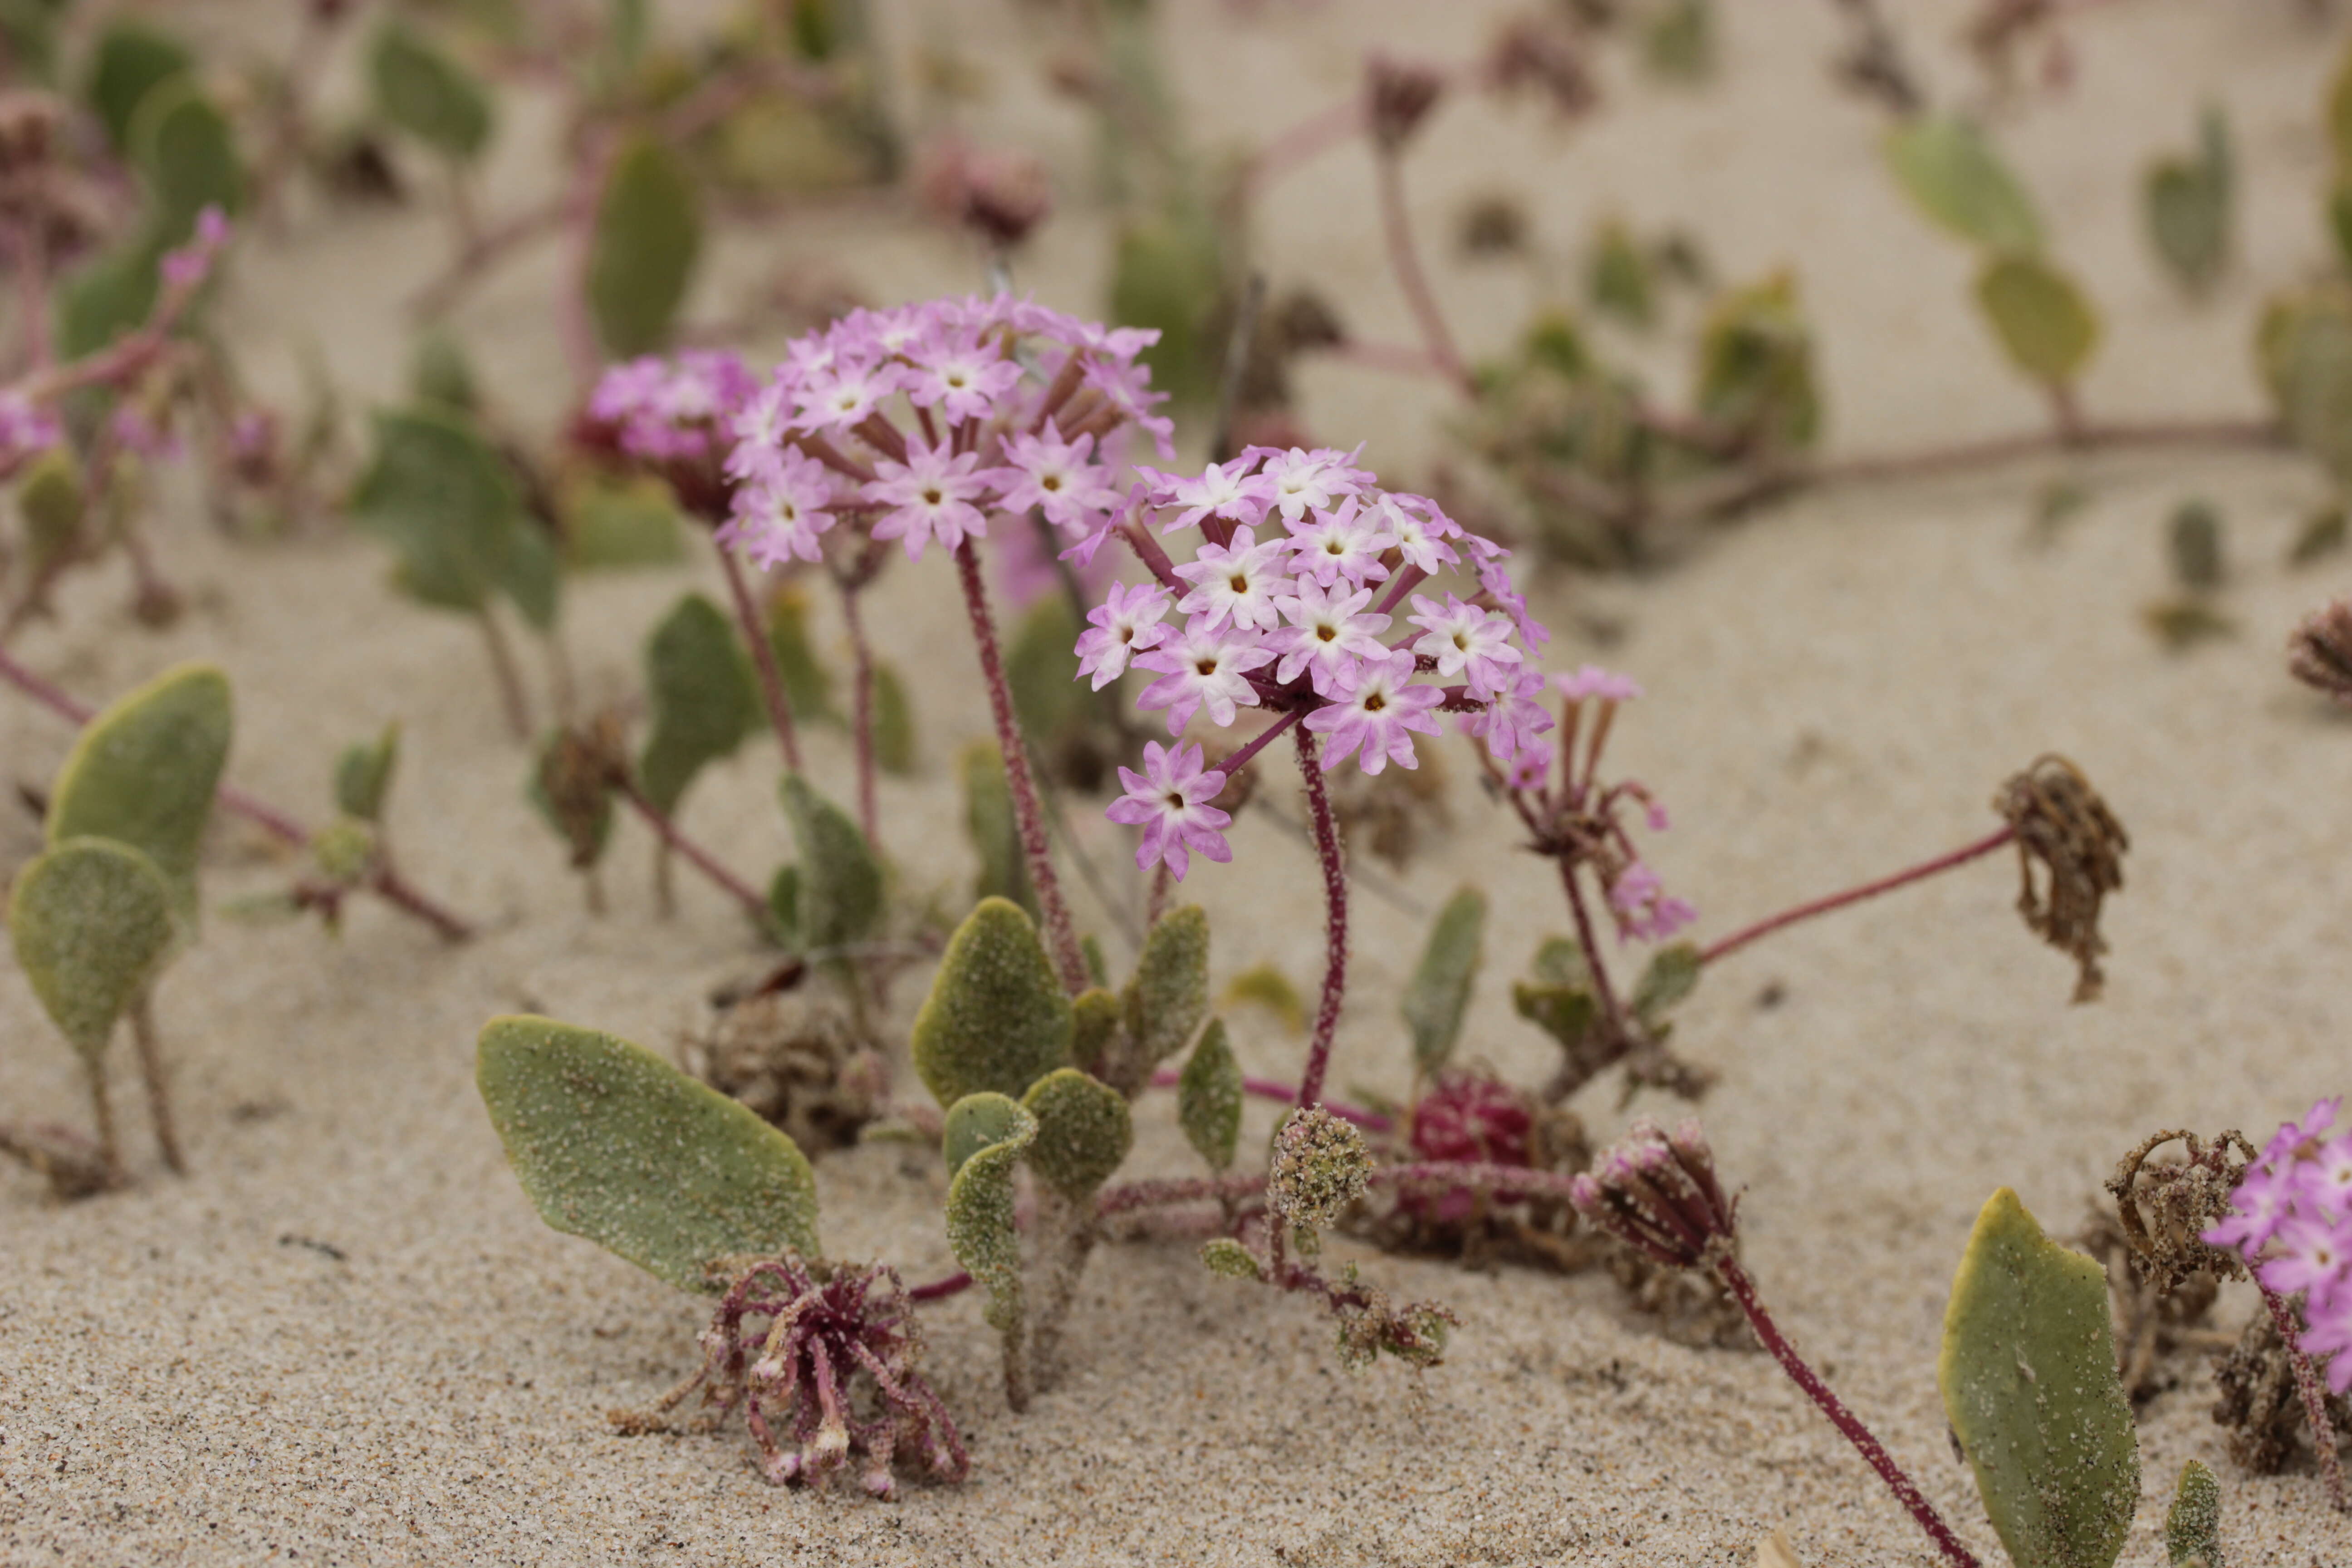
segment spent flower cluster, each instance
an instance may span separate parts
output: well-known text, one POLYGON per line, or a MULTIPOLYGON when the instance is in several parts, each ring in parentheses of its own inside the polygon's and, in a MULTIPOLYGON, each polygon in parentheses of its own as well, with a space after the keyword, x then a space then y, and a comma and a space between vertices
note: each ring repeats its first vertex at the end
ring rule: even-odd
POLYGON ((2235 1249, 2247 1259, 2264 1286, 2283 1298, 2303 1293, 2307 1328, 2302 1345, 2316 1362, 2329 1357, 2328 1385, 2338 1394, 2352 1391, 2352 1130, 2336 1131, 2341 1097, 2317 1101, 2302 1121, 2284 1123, 2238 1185, 2231 1215, 2203 1233, 2206 1242, 2235 1249))

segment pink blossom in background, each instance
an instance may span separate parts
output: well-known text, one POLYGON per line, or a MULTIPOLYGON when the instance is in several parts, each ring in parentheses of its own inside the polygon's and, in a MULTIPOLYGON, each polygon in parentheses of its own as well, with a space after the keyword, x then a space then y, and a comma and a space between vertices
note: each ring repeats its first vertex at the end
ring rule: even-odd
POLYGON ((2326 1383, 2337 1394, 2352 1392, 2352 1131, 2335 1132, 2341 1097, 2316 1101, 2303 1121, 2284 1123, 2245 1173, 2232 1198, 2232 1213, 2202 1234, 2208 1244, 2232 1248, 2246 1259, 2266 1288, 2283 1296, 2303 1295, 2304 1351, 2326 1364, 2326 1383))
POLYGON ((1620 940, 1665 941, 1696 921, 1696 910, 1687 901, 1667 895, 1654 871, 1638 860, 1625 867, 1608 886, 1608 903, 1619 929, 1620 940))

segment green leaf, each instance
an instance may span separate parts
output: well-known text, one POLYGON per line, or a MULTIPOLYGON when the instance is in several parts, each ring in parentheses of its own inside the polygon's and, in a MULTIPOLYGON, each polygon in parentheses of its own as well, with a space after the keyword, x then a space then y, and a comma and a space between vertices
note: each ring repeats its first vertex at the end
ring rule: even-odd
POLYGON ((2288 553, 2288 564, 2301 567, 2342 550, 2352 533, 2346 507, 2339 502, 2319 508, 2305 519, 2288 553))
POLYGON ((2149 170, 2145 189, 2145 207, 2150 236, 2159 257, 2179 281, 2192 292, 2201 292, 2212 284, 2227 258, 2233 180, 2226 122, 2217 109, 2208 108, 2200 122, 2200 144, 2197 157, 2162 160, 2149 170))
POLYGON ((1231 1237, 1216 1237, 1203 1244, 1200 1255, 1203 1263, 1212 1273, 1222 1278, 1255 1280, 1263 1278, 1263 1268, 1244 1245, 1231 1237))
POLYGON ((2166 1522, 2168 1555, 2171 1568, 2225 1568, 2225 1558, 2220 1539, 2221 1488, 2212 1471, 2199 1460, 2189 1459, 2184 1465, 2166 1522))
POLYGON ((1710 303, 1697 340, 1696 399, 1699 412, 1714 423, 1757 433, 1767 444, 1787 449, 1811 445, 1821 429, 1820 401, 1813 371, 1811 333, 1799 305, 1793 277, 1783 271, 1747 286, 1725 290, 1710 303))
POLYGON ((2099 323, 2094 308, 2066 274, 2040 258, 2021 255, 1996 258, 1980 272, 1976 286, 1979 301, 2012 363, 2031 377, 2055 386, 2072 382, 2088 360, 2098 340, 2099 323))
POLYGON ((1077 1199, 1097 1190, 1123 1162, 1134 1143, 1131 1114, 1126 1095, 1075 1068, 1062 1068, 1038 1079, 1023 1097, 1023 1105, 1036 1120, 1037 1134, 1025 1157, 1041 1180, 1069 1198, 1077 1199))
POLYGON ((1178 1087, 1178 1117, 1187 1140, 1214 1172, 1222 1173, 1232 1165, 1237 1149, 1244 1092, 1243 1075, 1230 1046, 1223 1020, 1213 1018, 1202 1033, 1180 1077, 1178 1087))
POLYGON ((972 1154, 995 1144, 1034 1133, 1034 1120, 1019 1102, 999 1093, 984 1092, 965 1097, 949 1109, 942 1124, 941 1150, 949 1176, 952 1179, 972 1154))
POLYGON ((1622 221, 1612 219, 1601 226, 1588 266, 1587 289, 1594 311, 1613 317, 1633 329, 1644 331, 1657 324, 1658 306, 1650 259, 1632 232, 1622 221))
POLYGON ((1712 0, 1667 0, 1649 17, 1643 35, 1643 61, 1654 75, 1664 79, 1686 83, 1703 80, 1712 73, 1717 55, 1712 0))
POLYGON ((560 610, 561 564, 554 542, 539 527, 518 514, 512 526, 498 537, 499 549, 491 563, 494 582, 533 629, 544 636, 552 630, 560 610))
POLYGON ((375 111, 388 123, 451 159, 462 163, 472 160, 487 146, 494 120, 487 90, 473 75, 405 24, 394 18, 377 33, 368 60, 375 111))
POLYGON ((1419 963, 1404 992, 1400 1009, 1412 1035, 1416 1073, 1424 1079, 1435 1073, 1448 1061, 1456 1045, 1483 954, 1483 933, 1487 906, 1486 896, 1477 889, 1463 888, 1449 900, 1433 923, 1419 963))
POLYGON ((103 837, 142 851, 162 874, 172 891, 173 909, 184 927, 193 928, 198 912, 195 876, 199 848, 227 755, 233 727, 232 698, 226 677, 210 664, 183 664, 116 700, 86 724, 54 782, 45 826, 49 846, 83 837, 103 837))
POLYGON ((1591 971, 1580 947, 1570 938, 1555 935, 1545 939, 1539 945, 1531 963, 1531 973, 1536 982, 1541 985, 1589 989, 1592 986, 1591 971))
POLYGON ((1308 1024, 1307 1003, 1286 975, 1272 963, 1262 963, 1234 976, 1222 992, 1221 1004, 1228 1007, 1245 1003, 1268 1010, 1287 1034, 1303 1035, 1308 1024))
POLYGON ((649 637, 644 657, 652 727, 639 760, 638 775, 645 795, 666 816, 673 814, 689 784, 705 766, 733 752, 761 720, 751 665, 726 615, 706 596, 689 592, 679 600, 649 637))
POLYGON ((71 557, 80 547, 82 528, 89 500, 80 465, 69 445, 48 449, 26 468, 16 486, 16 500, 25 525, 26 565, 35 576, 45 574, 71 557))
POLYGON ((1655 1029, 1665 1014, 1691 994, 1702 974, 1702 960, 1696 945, 1685 940, 1656 950, 1631 994, 1630 1005, 1636 1016, 1655 1029))
POLYGON ((2281 294, 2267 304, 2256 333, 2257 365, 2295 444, 2326 464, 2339 483, 2352 482, 2352 294, 2337 284, 2281 294))
POLYGON ((769 640, 794 716, 802 724, 840 721, 831 696, 832 678, 815 656, 808 633, 808 604, 805 593, 798 583, 787 582, 779 584, 768 595, 765 608, 769 640))
POLYGON ((67 360, 80 359, 97 352, 147 321, 158 292, 158 265, 164 247, 152 230, 143 230, 126 242, 96 256, 66 277, 57 297, 58 353, 67 360))
POLYGON ((193 72, 194 57, 177 39, 140 22, 125 20, 110 26, 98 39, 84 95, 117 152, 129 152, 131 122, 142 101, 158 86, 193 72))
POLYGON ((946 1203, 946 1229, 950 1248, 960 1264, 990 1293, 984 1319, 1007 1338, 1008 1358, 1022 1331, 1025 1307, 1015 1208, 1014 1173, 1020 1159, 1037 1136, 1037 1123, 1026 1110, 1001 1096, 991 1095, 957 1122, 961 1103, 950 1109, 950 1121, 957 1126, 954 1169, 946 1203))
POLYGON ((162 84, 142 101, 131 125, 131 150, 152 205, 149 231, 155 244, 177 246, 193 234, 197 217, 206 206, 217 206, 224 215, 233 215, 241 206, 244 175, 230 122, 189 77, 162 84))
POLYGON ((1223 290, 1223 265, 1216 229, 1206 214, 1184 204, 1129 223, 1118 236, 1112 265, 1110 315, 1120 325, 1158 329, 1161 338, 1141 354, 1155 389, 1169 392, 1179 405, 1202 405, 1214 397, 1223 350, 1212 327, 1223 290))
POLYGON ((1035 919, 1039 908, 1030 881, 1001 752, 993 740, 973 741, 958 757, 962 786, 966 833, 978 857, 979 868, 974 882, 974 900, 999 898, 1015 903, 1035 919))
POLYGON ((911 1032, 913 1065, 940 1104, 949 1107, 970 1094, 990 1090, 1017 1097, 1045 1074, 1069 1063, 1074 1029, 1072 1009, 1029 916, 1003 899, 988 899, 972 910, 952 936, 911 1032))
POLYGON ((387 725, 374 743, 352 743, 339 755, 334 774, 334 796, 339 810, 346 816, 380 825, 398 756, 401 728, 396 721, 387 725))
POLYGON ((1126 1093, 1139 1092, 1159 1063, 1181 1050, 1197 1030, 1209 1009, 1208 972, 1210 932, 1207 918, 1199 906, 1187 904, 1165 913, 1148 931, 1135 971, 1122 994, 1126 1038, 1129 1055, 1113 1066, 1109 1079, 1126 1093))
MULTIPOLYGON (((1020 727, 1036 746, 1044 746, 1087 721, 1090 706, 1088 689, 1078 681, 1075 644, 1084 629, 1066 595, 1057 590, 1046 593, 1024 614, 1005 658, 1006 679, 1020 727)), ((1008 520, 1011 527, 1029 527, 1026 518, 1008 520)))
POLYGON ((1124 1010, 1118 996, 1097 984, 1073 997, 1073 1031, 1072 1061, 1089 1074, 1101 1076, 1108 1071, 1107 1058, 1118 1046, 1124 1010))
POLYGON ((790 951, 804 947, 800 935, 799 905, 800 880, 798 867, 788 864, 779 868, 772 879, 767 900, 775 940, 790 951))
POLYGON ((1884 149, 1891 170, 1905 190, 1929 218, 1962 238, 1996 252, 2032 252, 2042 245, 2042 227, 2031 201, 1976 125, 1961 116, 1947 113, 1906 120, 1888 132, 1884 149))
POLYGON ((374 415, 374 455, 350 503, 353 521, 391 546, 397 560, 396 579, 404 591, 428 605, 472 613, 482 611, 492 594, 515 574, 515 560, 530 547, 516 541, 524 531, 520 498, 506 463, 469 423, 440 407, 419 407, 374 415))
POLYGON ((411 361, 410 384, 414 401, 426 405, 437 405, 461 416, 479 413, 480 398, 477 378, 465 347, 447 331, 436 328, 425 331, 416 342, 411 361))
POLYGON ((1514 982, 1512 1001, 1519 1016, 1538 1026, 1572 1054, 1578 1051, 1600 1016, 1597 1001, 1590 991, 1578 987, 1514 982))
POLYGON ((8 907, 8 921, 18 963, 39 1002, 79 1054, 94 1065, 102 1058, 119 1019, 154 977, 175 942, 173 889, 150 858, 131 846, 98 837, 71 837, 57 843, 18 872, 8 907))
POLYGON ((2051 1242, 2011 1190, 2003 1187, 1984 1205, 1956 1277, 1946 1319, 1938 1377, 1948 1421, 1973 1471, 1990 1519, 2017 1568, 2110 1568, 2128 1534, 2138 1493, 2139 1459, 2130 1404, 2117 1378, 2105 1273, 2097 1261, 2051 1242))
POLYGON ((536 1017, 514 1016, 494 1019, 480 1034, 477 1083, 512 1168, 544 1221, 560 1231, 586 1237, 681 1289, 713 1290, 707 1266, 725 1258, 794 1251, 812 1260, 820 1258, 816 1195, 812 1167, 793 1140, 749 1110, 625 1039, 536 1017))
POLYGON ((884 910, 883 869, 856 823, 797 773, 787 773, 781 785, 782 805, 799 854, 798 871, 797 934, 804 950, 837 948, 862 941, 877 928, 884 910))
POLYGON ((2168 527, 2168 547, 2175 580, 2184 588, 2200 594, 2219 589, 2226 574, 2222 542, 2222 518, 2211 501, 2197 498, 2183 501, 2173 512, 2168 527))
POLYGON ((872 668, 873 741, 877 763, 884 773, 899 777, 912 776, 918 769, 917 729, 908 689, 892 666, 877 661, 872 668))
POLYGON ((592 315, 605 353, 615 359, 654 353, 666 343, 690 282, 702 243, 701 203, 689 169, 666 143, 647 135, 629 143, 614 159, 595 215, 588 258, 586 289, 592 315))
POLYGON ((621 480, 596 479, 568 487, 562 501, 564 564, 576 569, 627 568, 678 563, 686 555, 679 512, 667 486, 656 478, 646 477, 621 480))

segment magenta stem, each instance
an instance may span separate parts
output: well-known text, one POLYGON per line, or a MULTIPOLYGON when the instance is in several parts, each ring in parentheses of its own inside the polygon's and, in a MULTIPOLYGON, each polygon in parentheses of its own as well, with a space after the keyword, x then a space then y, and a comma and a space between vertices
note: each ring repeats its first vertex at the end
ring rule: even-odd
POLYGON ((979 656, 1032 888, 1037 897, 1052 953, 1066 989, 1074 995, 1087 988, 1091 981, 1053 864, 1044 817, 1023 734, 1015 714, 975 552, 969 538, 956 547, 954 555, 979 656))
POLYGON ((1706 948, 1699 956, 1703 966, 1778 930, 1933 876, 1988 855, 2014 841, 2016 828, 2005 826, 1998 831, 1951 852, 1872 882, 1797 906, 1734 932, 1706 948))
POLYGON ((853 746, 856 759, 858 809, 861 827, 870 847, 878 847, 878 812, 873 716, 874 667, 869 645, 865 634, 859 597, 862 588, 843 583, 840 586, 842 611, 853 654, 852 697, 853 746))
POLYGON ((671 817, 654 805, 631 780, 622 779, 615 788, 671 850, 680 856, 745 908, 755 921, 764 921, 769 913, 769 903, 753 889, 737 878, 709 854, 686 836, 671 817))
POLYGON ((1294 1104, 1303 1108, 1318 1104, 1345 991, 1348 934, 1346 871, 1323 774, 1318 763, 1315 734, 1302 727, 1293 731, 1298 763, 1304 780, 1313 839, 1323 872, 1327 918, 1327 968, 1306 1068, 1294 1104))
POLYGON ((2332 1506, 2339 1512, 2347 1510, 2347 1500, 2336 1435, 2314 1365, 2302 1346, 2294 1313, 2284 1298, 2256 1278, 2256 1284, 2284 1346, 2311 1427, 2321 1472, 2332 1506))
POLYGON ((1870 1464, 1948 1559, 1964 1568, 1980 1568, 1980 1564, 1874 1436, 1800 1356, 1780 1331, 1759 1300, 1752 1282, 1736 1258, 1725 1255, 1714 1260, 1713 1268, 1746 1314, 1759 1342, 1779 1362, 1782 1368, 1870 1464))
POLYGON ((1477 387, 1454 342, 1417 256, 1402 191, 1401 160, 1394 149, 1375 148, 1375 163, 1383 226, 1391 268, 1416 319, 1429 355, 1446 377, 1474 397, 1477 387))
POLYGON ((787 767, 797 773, 802 766, 793 710, 765 623, 741 567, 730 548, 719 544, 717 551, 737 617, 750 647, 772 725, 777 735, 787 767))
POLYGON ((934 1281, 912 1288, 907 1292, 908 1300, 916 1302, 924 1302, 950 1298, 971 1288, 975 1282, 971 1275, 962 1270, 934 1281))
POLYGON ((1289 710, 1265 730, 1216 764, 1229 780, 1267 744, 1304 716, 1307 710, 1304 706, 1289 710))
MULTIPOLYGON (((1325 1100, 1324 1108, 1337 1117, 1370 1131, 1389 1131, 1394 1125, 1393 1120, 1385 1114, 1337 1101, 1325 1100)), ((1297 1102, 1297 1089, 1276 1080, 1245 1076, 1242 1080, 1244 1091, 1248 1095, 1288 1104, 1297 1102)), ((1153 1089, 1177 1088, 1181 1079, 1180 1068, 1163 1068, 1155 1072, 1150 1082, 1153 1089)))
POLYGON ((1607 970, 1583 896, 1575 875, 1576 863, 1565 854, 1559 860, 1565 894, 1574 921, 1578 940, 1605 1016, 1619 1039, 1628 1037, 1623 1012, 1607 970))
POLYGON ((1379 1167, 1370 1172, 1371 1185, 1477 1190, 1503 1199, 1549 1197, 1569 1202, 1575 1177, 1556 1172, 1477 1162, 1431 1162, 1379 1167))
POLYGON ((1096 1213, 1102 1217, 1143 1208, 1165 1206, 1178 1204, 1231 1200, 1241 1201, 1264 1194, 1266 1180, 1261 1173, 1207 1178, 1140 1181, 1105 1188, 1097 1194, 1096 1213))
MULTIPOLYGON (((475 933, 470 923, 431 900, 388 865, 380 863, 368 883, 370 889, 404 911, 427 923, 446 941, 462 943, 475 933)), ((96 710, 18 662, 5 647, 0 647, 0 679, 57 714, 78 725, 88 724, 96 710)), ((224 784, 217 787, 215 799, 222 808, 253 822, 278 839, 291 846, 307 848, 313 836, 299 821, 236 787, 224 784)))

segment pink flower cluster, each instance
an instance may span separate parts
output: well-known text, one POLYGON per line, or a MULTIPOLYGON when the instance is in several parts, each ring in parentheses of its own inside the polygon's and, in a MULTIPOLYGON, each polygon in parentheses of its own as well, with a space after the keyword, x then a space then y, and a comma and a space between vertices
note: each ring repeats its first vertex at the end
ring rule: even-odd
POLYGON ((783 363, 737 415, 728 472, 736 484, 733 516, 721 536, 763 564, 818 558, 820 538, 844 517, 859 517, 873 538, 899 541, 911 560, 934 542, 951 550, 985 534, 992 516, 1035 510, 1074 542, 1098 535, 1124 498, 1115 483, 1129 428, 1147 432, 1163 456, 1172 451, 1172 422, 1152 411, 1162 401, 1137 357, 1158 335, 1136 329, 1111 330, 1005 294, 855 312, 790 344, 783 363))
POLYGON ((0 478, 10 477, 36 458, 61 445, 66 437, 59 419, 18 390, 0 390, 0 478))
POLYGON ((733 448, 735 420, 759 392, 759 381, 737 354, 720 351, 686 351, 670 359, 648 355, 607 369, 587 405, 591 417, 614 428, 624 452, 655 463, 688 462, 726 454, 733 448))
POLYGON ((2341 1098, 2317 1101, 2304 1121, 2283 1125, 2236 1188, 2232 1214, 2203 1234, 2205 1242, 2238 1250, 2253 1267, 2263 1285, 2280 1296, 2305 1295, 2303 1347, 2316 1361, 2330 1358, 2327 1383, 2339 1395, 2352 1391, 2352 1131, 2335 1131, 2341 1098))
MULTIPOLYGON (((1503 547, 1461 528, 1426 497, 1383 490, 1349 451, 1253 447, 1234 460, 1186 475, 1144 468, 1120 530, 1155 580, 1113 585, 1076 645, 1081 672, 1098 689, 1133 668, 1153 676, 1137 700, 1178 735, 1199 714, 1219 728, 1234 724, 1244 708, 1298 713, 1305 728, 1325 738, 1324 769, 1352 758, 1366 774, 1416 765, 1413 735, 1439 735, 1437 710, 1465 711, 1488 747, 1508 754, 1529 748, 1552 721, 1540 707, 1514 699, 1543 680, 1531 663, 1548 639, 1507 575, 1503 547), (1475 582, 1472 597, 1413 592, 1440 574, 1458 568, 1475 582), (1145 530, 1151 522, 1163 539, 1187 538, 1190 559, 1177 560, 1145 530), (1394 629, 1409 599, 1408 632, 1394 629)), ((1168 797, 1154 784, 1113 806, 1114 821, 1150 821, 1168 797)), ((1068 552, 1087 563, 1111 527, 1108 518, 1068 552)), ((1164 858, 1152 848, 1167 836, 1148 836, 1138 863, 1164 858)), ((1183 841, 1206 851, 1199 832, 1183 841)))

